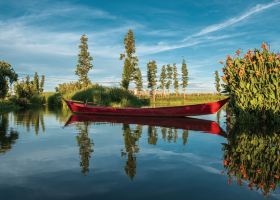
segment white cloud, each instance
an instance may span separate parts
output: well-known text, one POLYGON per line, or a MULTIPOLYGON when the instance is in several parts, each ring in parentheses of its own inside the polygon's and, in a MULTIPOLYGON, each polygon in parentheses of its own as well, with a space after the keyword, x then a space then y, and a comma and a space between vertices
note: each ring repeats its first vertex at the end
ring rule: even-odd
POLYGON ((192 36, 200 36, 204 35, 221 30, 228 27, 233 25, 246 19, 252 15, 258 13, 262 11, 278 5, 280 4, 280 1, 277 0, 267 4, 258 4, 254 7, 244 13, 239 16, 234 17, 221 23, 216 24, 208 26, 197 33, 192 36))

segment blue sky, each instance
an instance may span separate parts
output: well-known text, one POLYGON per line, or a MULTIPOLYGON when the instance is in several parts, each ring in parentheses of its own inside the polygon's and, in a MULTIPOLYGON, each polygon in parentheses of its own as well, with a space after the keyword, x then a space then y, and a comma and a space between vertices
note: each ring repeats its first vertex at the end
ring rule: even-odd
POLYGON ((251 0, 212 0, 206 1, 176 0, 172 1, 162 0, 121 0, 57 1, 53 0, 29 1, 25 0, 17 1, 0 0, 0 60, 4 60, 10 63, 22 78, 26 74, 33 75, 35 71, 46 75, 46 90, 52 91, 57 84, 77 80, 74 73, 77 60, 78 48, 80 36, 84 33, 88 35, 90 52, 93 57, 94 68, 89 74, 91 81, 118 86, 118 83, 109 83, 121 81, 122 63, 119 59, 119 54, 123 52, 123 39, 128 29, 133 29, 136 39, 136 52, 140 60, 139 65, 143 75, 146 76, 146 65, 149 60, 156 60, 160 68, 163 64, 176 63, 179 69, 183 57, 186 58, 189 71, 190 81, 188 92, 214 92, 214 79, 213 72, 217 70, 221 71, 222 66, 218 62, 224 59, 229 54, 233 55, 236 49, 240 48, 244 51, 259 47, 263 41, 268 42, 274 51, 279 51, 280 47, 280 0, 269 1, 251 0))

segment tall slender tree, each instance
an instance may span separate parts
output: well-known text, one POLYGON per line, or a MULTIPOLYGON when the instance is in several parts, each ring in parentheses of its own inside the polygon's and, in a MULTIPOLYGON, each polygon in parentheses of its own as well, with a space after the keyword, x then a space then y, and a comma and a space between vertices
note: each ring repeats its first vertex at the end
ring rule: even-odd
POLYGON ((167 66, 167 77, 166 88, 168 91, 168 96, 170 93, 170 88, 172 81, 173 70, 171 65, 169 63, 167 66))
POLYGON ((37 72, 35 72, 33 80, 33 89, 35 94, 39 94, 40 92, 40 90, 39 77, 37 72))
POLYGON ((7 94, 9 89, 9 83, 11 84, 16 81, 17 81, 18 76, 15 72, 14 70, 9 63, 2 61, 0 61, 0 98, 2 98, 6 97, 7 94))
POLYGON ((148 88, 152 89, 151 90, 151 93, 153 97, 154 103, 155 101, 155 93, 157 81, 156 77, 157 71, 157 66, 156 61, 150 61, 147 65, 147 74, 148 84, 148 88))
POLYGON ((40 93, 43 93, 44 89, 45 77, 45 75, 43 75, 41 76, 40 87, 39 91, 40 89, 40 93))
POLYGON ((129 87, 130 82, 133 80, 135 80, 135 74, 138 67, 138 59, 136 55, 135 54, 136 52, 134 35, 133 31, 130 29, 129 29, 127 34, 124 39, 125 52, 124 54, 120 54, 120 60, 124 60, 124 63, 122 77, 121 86, 127 90, 129 87))
POLYGON ((143 88, 143 83, 141 70, 137 67, 136 69, 135 76, 135 83, 137 91, 138 95, 140 91, 141 92, 143 88))
POLYGON ((186 89, 188 85, 188 79, 189 81, 188 72, 187 65, 185 59, 183 59, 182 64, 181 73, 182 71, 182 86, 184 98, 185 101, 185 97, 186 89))
POLYGON ((173 81, 174 91, 177 97, 179 90, 179 85, 178 78, 177 67, 175 63, 173 65, 173 81))
POLYGON ((78 62, 76 68, 76 72, 75 70, 76 76, 77 74, 79 78, 79 82, 83 87, 87 87, 91 82, 88 76, 88 72, 93 68, 92 62, 93 58, 90 55, 88 48, 88 43, 87 45, 88 40, 87 36, 84 34, 83 34, 80 39, 81 44, 79 45, 80 51, 79 55, 78 56, 78 62))
POLYGON ((217 93, 220 94, 221 90, 220 85, 220 80, 218 71, 216 69, 215 74, 215 85, 217 93))
POLYGON ((161 69, 160 80, 159 79, 160 85, 159 87, 162 91, 163 95, 165 95, 166 79, 167 75, 166 72, 166 68, 164 64, 161 69))

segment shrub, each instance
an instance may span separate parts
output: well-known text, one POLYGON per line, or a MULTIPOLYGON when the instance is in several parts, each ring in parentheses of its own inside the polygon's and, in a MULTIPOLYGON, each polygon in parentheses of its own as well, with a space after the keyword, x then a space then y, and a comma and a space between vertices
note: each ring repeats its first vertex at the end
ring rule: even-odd
POLYGON ((53 107, 60 107, 62 106, 62 102, 61 95, 60 93, 55 93, 47 97, 47 102, 48 106, 53 107))
POLYGON ((226 63, 223 69, 224 75, 222 78, 225 84, 223 85, 225 90, 230 96, 231 100, 230 104, 234 111, 234 112, 238 117, 251 118, 256 121, 279 122, 280 120, 280 72, 280 54, 277 54, 270 51, 264 42, 262 45, 262 50, 256 49, 252 51, 250 49, 242 58, 240 55, 240 50, 236 51, 235 57, 227 56, 226 63))

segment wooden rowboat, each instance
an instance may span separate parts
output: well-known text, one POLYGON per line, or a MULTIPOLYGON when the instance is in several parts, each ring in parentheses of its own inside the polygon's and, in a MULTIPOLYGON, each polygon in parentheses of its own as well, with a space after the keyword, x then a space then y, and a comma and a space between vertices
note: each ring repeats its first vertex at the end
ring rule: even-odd
POLYGON ((133 108, 131 107, 121 108, 102 106, 97 106, 70 100, 65 100, 65 101, 69 108, 73 113, 100 115, 128 116, 132 116, 163 117, 180 117, 191 116, 202 115, 213 114, 217 112, 229 99, 229 98, 223 100, 215 102, 201 104, 181 106, 167 107, 145 108, 133 108))
POLYGON ((189 118, 190 117, 180 118, 176 118, 176 119, 168 117, 169 118, 163 117, 127 117, 119 116, 119 117, 100 115, 73 114, 75 115, 70 116, 68 120, 64 125, 67 126, 74 123, 81 122, 105 123, 117 124, 119 123, 126 124, 135 124, 152 126, 156 126, 172 128, 188 130, 199 131, 212 134, 221 136, 226 137, 225 133, 222 129, 216 122, 208 120, 189 118))

